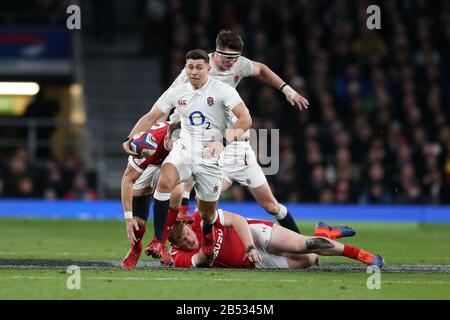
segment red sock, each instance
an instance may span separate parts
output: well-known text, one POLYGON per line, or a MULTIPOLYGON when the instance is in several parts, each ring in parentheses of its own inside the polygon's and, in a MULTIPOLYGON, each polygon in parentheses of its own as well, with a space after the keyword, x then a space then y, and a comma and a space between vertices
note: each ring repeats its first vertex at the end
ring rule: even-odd
POLYGON ((342 255, 346 257, 347 257, 358 260, 358 254, 360 253, 360 249, 356 247, 344 244, 344 249, 342 255))
POLYGON ((366 251, 353 246, 347 245, 344 244, 344 249, 342 255, 353 259, 358 260, 364 263, 368 263, 372 262, 374 258, 373 254, 370 253, 366 251))
POLYGON ((175 222, 178 215, 179 209, 170 208, 169 206, 169 208, 165 223, 162 238, 162 243, 165 244, 168 238, 171 228, 175 222))
POLYGON ((135 230, 134 235, 135 233, 136 238, 138 241, 142 240, 143 237, 146 231, 146 224, 143 225, 143 226, 138 229, 140 230, 135 230))

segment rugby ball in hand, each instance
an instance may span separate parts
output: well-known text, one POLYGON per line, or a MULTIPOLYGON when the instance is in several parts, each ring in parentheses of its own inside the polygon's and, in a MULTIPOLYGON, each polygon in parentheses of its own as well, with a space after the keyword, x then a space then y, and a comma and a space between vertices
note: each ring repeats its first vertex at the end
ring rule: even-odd
POLYGON ((139 158, 143 158, 151 156, 156 152, 157 148, 157 143, 155 137, 149 132, 138 132, 132 139, 130 145, 131 151, 137 153, 139 158))

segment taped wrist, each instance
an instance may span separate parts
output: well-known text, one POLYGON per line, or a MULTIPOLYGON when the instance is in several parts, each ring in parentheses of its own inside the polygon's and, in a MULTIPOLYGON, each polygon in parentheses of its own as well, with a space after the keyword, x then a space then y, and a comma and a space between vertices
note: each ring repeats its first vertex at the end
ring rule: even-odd
POLYGON ((293 97, 298 94, 291 86, 285 83, 280 87, 280 91, 287 97, 293 97))

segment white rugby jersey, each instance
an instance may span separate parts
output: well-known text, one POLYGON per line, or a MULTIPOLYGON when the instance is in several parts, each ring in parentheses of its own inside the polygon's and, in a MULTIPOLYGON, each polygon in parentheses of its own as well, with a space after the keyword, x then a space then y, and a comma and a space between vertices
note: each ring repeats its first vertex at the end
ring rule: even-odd
MULTIPOLYGON (((213 53, 209 54, 211 70, 209 76, 225 83, 235 88, 244 77, 248 77, 252 75, 252 61, 244 56, 240 56, 234 64, 229 70, 223 71, 218 69, 212 60, 213 53)), ((243 157, 252 150, 248 141, 240 141, 238 142, 232 142, 226 146, 222 156, 227 159, 225 162, 244 163, 241 158, 243 157)), ((184 67, 179 75, 172 84, 171 86, 174 86, 185 83, 189 81, 184 67)), ((231 113, 230 127, 238 120, 233 113, 231 113)), ((243 136, 248 140, 250 137, 250 132, 248 129, 243 136)), ((178 118, 177 112, 175 110, 174 119, 178 118)))
MULTIPOLYGON (((212 53, 209 54, 211 70, 209 75, 213 78, 223 82, 235 88, 243 78, 251 76, 252 72, 252 64, 251 60, 243 56, 240 56, 230 70, 222 71, 217 68, 212 60, 212 53)), ((188 78, 184 67, 179 75, 175 80, 172 85, 173 86, 188 82, 188 78)))
POLYGON ((174 107, 181 117, 181 128, 180 137, 182 144, 194 152, 190 153, 197 158, 202 155, 203 149, 211 143, 225 136, 226 130, 230 125, 231 121, 232 109, 243 102, 236 89, 218 80, 209 77, 206 83, 200 89, 194 89, 189 82, 174 86, 168 89, 158 100, 155 104, 165 113, 170 112, 174 107))

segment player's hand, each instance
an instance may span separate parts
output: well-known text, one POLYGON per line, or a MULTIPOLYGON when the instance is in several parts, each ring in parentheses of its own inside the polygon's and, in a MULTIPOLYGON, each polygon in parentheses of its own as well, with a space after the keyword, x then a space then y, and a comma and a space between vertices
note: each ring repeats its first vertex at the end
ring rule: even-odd
POLYGON ((189 215, 179 214, 178 215, 175 221, 180 222, 189 225, 189 224, 193 224, 195 221, 193 217, 189 215))
POLYGON ((302 96, 290 86, 286 84, 285 83, 282 87, 282 91, 285 95, 287 100, 292 106, 297 105, 301 111, 304 107, 304 109, 308 109, 309 103, 307 99, 302 96))
POLYGON ((224 149, 224 147, 222 143, 218 141, 215 141, 212 143, 205 149, 204 154, 204 158, 209 159, 217 159, 224 149))
POLYGON ((135 235, 135 231, 139 231, 139 227, 137 221, 133 218, 130 219, 125 219, 126 228, 128 240, 129 241, 131 245, 133 245, 138 241, 135 235))
POLYGON ((294 94, 296 95, 292 95, 286 96, 287 101, 288 101, 292 106, 297 105, 300 110, 307 109, 308 109, 309 105, 309 101, 298 93, 294 94))
POLYGON ((246 252, 246 258, 248 258, 251 262, 256 263, 257 263, 261 261, 261 258, 259 254, 257 249, 253 246, 253 245, 249 247, 246 252))
POLYGON ((131 150, 131 143, 132 139, 127 139, 129 140, 124 141, 122 146, 123 146, 124 151, 129 155, 137 157, 138 155, 138 154, 132 151, 131 150))

